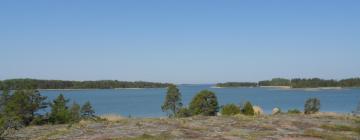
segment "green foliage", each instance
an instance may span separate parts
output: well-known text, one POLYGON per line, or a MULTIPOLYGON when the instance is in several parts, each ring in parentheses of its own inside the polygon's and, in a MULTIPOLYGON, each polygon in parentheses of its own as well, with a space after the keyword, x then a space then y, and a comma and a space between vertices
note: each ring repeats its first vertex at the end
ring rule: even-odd
POLYGON ((73 102, 73 103, 69 110, 70 114, 70 121, 73 122, 79 122, 81 119, 80 109, 81 109, 80 105, 75 102, 73 102))
POLYGON ((242 113, 245 115, 253 116, 254 114, 253 106, 252 106, 251 102, 247 101, 247 103, 246 101, 242 110, 242 113))
POLYGON ((216 87, 255 87, 259 85, 257 83, 249 82, 228 82, 226 83, 220 83, 216 84, 216 87))
POLYGON ((0 113, 4 113, 6 105, 10 97, 10 91, 8 89, 4 89, 0 95, 0 113))
POLYGON ((306 114, 312 114, 318 112, 320 109, 320 100, 316 98, 312 98, 308 99, 305 103, 304 112, 306 114))
POLYGON ((53 102, 50 106, 51 106, 51 111, 49 119, 50 122, 54 124, 64 124, 70 122, 71 118, 71 115, 69 109, 68 111, 68 106, 66 105, 69 100, 65 98, 61 93, 53 102))
POLYGON ((335 80, 325 80, 317 78, 312 78, 310 79, 292 79, 291 82, 291 87, 294 88, 310 88, 327 87, 335 87, 340 86, 338 82, 335 80))
POLYGON ((264 81, 260 81, 259 84, 259 86, 290 86, 290 80, 282 78, 273 78, 273 79, 269 81, 269 80, 264 81))
POLYGON ((188 117, 192 116, 191 111, 192 110, 187 109, 189 108, 183 107, 179 109, 176 115, 176 117, 182 118, 187 117, 188 117))
POLYGON ((288 114, 301 114, 301 111, 297 109, 289 109, 288 112, 288 114))
POLYGON ((360 87, 360 78, 350 78, 348 79, 344 79, 339 81, 340 86, 343 87, 360 87))
POLYGON ((282 78, 275 78, 271 80, 260 81, 259 84, 259 86, 290 86, 293 88, 309 88, 328 87, 360 87, 360 78, 354 78, 344 79, 339 81, 330 79, 331 80, 326 80, 318 78, 311 78, 307 79, 303 78, 304 79, 299 78, 295 78, 290 80, 282 78))
POLYGON ((47 80, 27 79, 11 79, 7 80, 1 81, 0 89, 4 89, 2 88, 7 87, 12 90, 27 89, 79 89, 88 88, 86 89, 93 88, 103 89, 120 88, 163 88, 169 86, 169 84, 165 83, 159 83, 147 82, 139 81, 135 82, 131 82, 112 80, 90 81, 73 81, 51 80, 47 80))
POLYGON ((81 117, 85 119, 90 119, 95 117, 94 113, 95 113, 94 109, 93 109, 91 104, 88 100, 81 108, 81 117))
POLYGON ((16 130, 24 126, 23 125, 23 124, 20 118, 12 116, 5 115, 7 116, 1 116, 0 119, 0 140, 7 136, 8 134, 9 136, 9 130, 16 130))
POLYGON ((19 91, 15 91, 12 95, 8 96, 4 110, 4 112, 7 115, 16 117, 20 119, 24 125, 29 125, 32 121, 33 118, 37 115, 36 112, 41 109, 43 109, 47 107, 47 103, 45 102, 46 98, 46 97, 40 95, 40 93, 36 90, 17 90, 19 91))
POLYGON ((236 106, 238 105, 232 104, 226 104, 228 105, 224 105, 221 109, 221 111, 220 111, 222 115, 228 116, 235 115, 241 113, 241 111, 240 107, 236 106))
POLYGON ((167 92, 165 100, 161 108, 164 112, 167 112, 169 117, 173 117, 177 115, 176 113, 177 113, 182 106, 181 99, 181 93, 180 93, 178 88, 174 85, 170 85, 167 90, 167 92))
POLYGON ((217 98, 213 92, 206 90, 202 90, 204 91, 200 91, 192 100, 189 107, 193 115, 200 115, 211 116, 215 116, 218 111, 218 103, 217 98))

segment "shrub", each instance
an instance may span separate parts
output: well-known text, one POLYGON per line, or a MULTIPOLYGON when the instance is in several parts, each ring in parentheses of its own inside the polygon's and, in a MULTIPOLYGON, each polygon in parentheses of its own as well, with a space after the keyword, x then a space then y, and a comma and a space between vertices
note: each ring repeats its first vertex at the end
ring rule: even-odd
POLYGON ((304 113, 307 114, 312 114, 318 112, 320 109, 320 100, 316 98, 310 98, 305 102, 304 113))
POLYGON ((176 117, 183 118, 184 117, 188 117, 192 116, 191 112, 188 108, 184 107, 183 107, 181 108, 180 108, 176 114, 176 117))
POLYGON ((246 101, 242 110, 242 113, 245 115, 253 116, 254 114, 254 112, 252 104, 248 101, 247 102, 246 101))
POLYGON ((79 122, 81 118, 80 111, 80 105, 75 102, 73 102, 73 104, 70 108, 69 110, 70 114, 70 118, 71 120, 69 121, 74 122, 79 122))
POLYGON ((288 114, 301 114, 301 111, 297 109, 289 109, 288 112, 288 114))
POLYGON ((81 117, 85 119, 90 119, 95 117, 94 113, 95 113, 94 109, 93 109, 91 104, 88 100, 81 108, 81 117))
POLYGON ((241 113, 240 107, 239 107, 234 104, 226 104, 228 105, 224 105, 221 109, 221 114, 227 116, 235 115, 241 113))
POLYGON ((192 100, 189 107, 193 115, 201 115, 210 116, 214 116, 217 114, 218 110, 218 103, 217 98, 213 92, 206 90, 202 90, 204 91, 200 91, 192 100))

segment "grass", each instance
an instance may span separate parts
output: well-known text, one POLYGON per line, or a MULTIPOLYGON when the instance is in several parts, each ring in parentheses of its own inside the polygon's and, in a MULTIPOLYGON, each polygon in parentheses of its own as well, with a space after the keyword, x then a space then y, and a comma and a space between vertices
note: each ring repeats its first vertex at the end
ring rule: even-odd
POLYGON ((111 122, 119 122, 127 118, 124 117, 116 114, 104 114, 106 115, 101 115, 100 118, 103 119, 104 119, 111 122))
POLYGON ((312 137, 315 138, 319 138, 329 140, 349 140, 353 139, 345 136, 344 136, 333 133, 331 133, 320 131, 309 129, 310 130, 305 130, 304 132, 304 136, 312 137))
POLYGON ((110 140, 167 140, 172 138, 172 136, 170 134, 166 133, 162 133, 158 135, 154 135, 144 134, 140 136, 131 138, 116 138, 110 140))
POLYGON ((322 125, 321 128, 326 130, 335 131, 350 131, 358 133, 360 132, 360 127, 354 127, 343 125, 334 125, 324 124, 326 125, 322 125))

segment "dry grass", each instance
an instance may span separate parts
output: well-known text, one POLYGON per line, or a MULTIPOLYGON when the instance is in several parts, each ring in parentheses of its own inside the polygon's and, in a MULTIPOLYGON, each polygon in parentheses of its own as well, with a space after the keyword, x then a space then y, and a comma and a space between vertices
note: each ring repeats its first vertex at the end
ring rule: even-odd
POLYGON ((104 114, 106 115, 101 115, 100 118, 103 119, 104 119, 111 122, 117 122, 127 119, 127 118, 117 114, 104 114))

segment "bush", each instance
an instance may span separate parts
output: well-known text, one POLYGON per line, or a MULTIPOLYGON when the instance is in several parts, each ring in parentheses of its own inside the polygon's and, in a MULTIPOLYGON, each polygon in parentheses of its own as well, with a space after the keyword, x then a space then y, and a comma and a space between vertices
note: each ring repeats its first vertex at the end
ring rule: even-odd
POLYGON ((93 108, 92 107, 91 103, 89 101, 85 102, 85 103, 81 108, 81 112, 80 110, 81 114, 81 117, 85 119, 91 119, 97 117, 93 114, 95 114, 95 112, 93 108))
POLYGON ((218 103, 217 98, 213 92, 206 90, 202 90, 204 91, 199 92, 192 100, 189 107, 193 115, 201 115, 210 116, 214 116, 217 114, 218 110, 218 103))
POLYGON ((308 99, 305 103, 304 112, 306 114, 312 114, 318 112, 320 109, 320 100, 316 98, 312 98, 308 99))
POLYGON ((243 110, 242 108, 242 113, 245 115, 253 116, 254 114, 254 112, 252 104, 248 101, 246 102, 245 102, 243 110))
POLYGON ((301 111, 297 109, 289 109, 288 112, 288 114, 301 114, 301 111))
POLYGON ((74 123, 75 122, 79 122, 81 120, 80 109, 81 109, 80 105, 75 102, 73 102, 73 104, 70 108, 69 110, 70 114, 70 121, 74 123))
POLYGON ((176 114, 176 118, 177 117, 181 118, 188 117, 192 116, 191 111, 187 108, 184 107, 180 108, 176 114))
POLYGON ((226 116, 230 116, 235 115, 241 113, 240 107, 239 107, 234 104, 226 104, 228 105, 224 105, 221 110, 221 114, 226 116))

